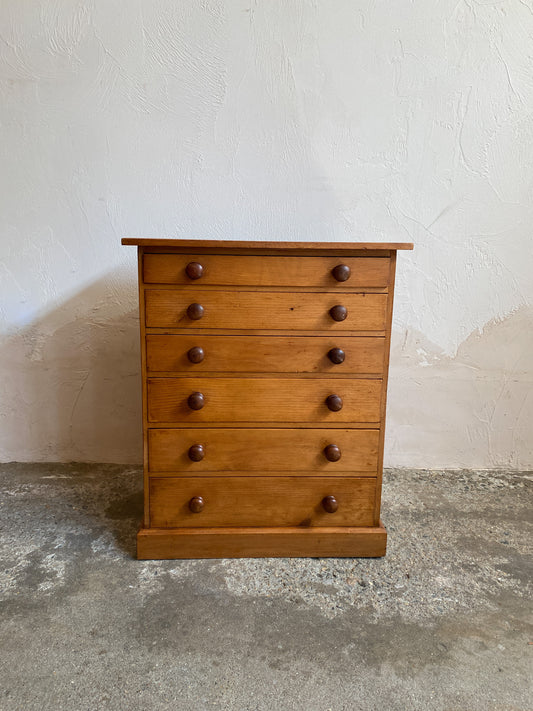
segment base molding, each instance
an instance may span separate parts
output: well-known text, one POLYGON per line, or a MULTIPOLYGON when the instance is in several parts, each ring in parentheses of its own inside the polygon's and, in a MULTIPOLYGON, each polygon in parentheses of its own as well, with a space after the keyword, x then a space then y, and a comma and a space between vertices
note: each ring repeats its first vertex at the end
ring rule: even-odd
POLYGON ((176 529, 140 528, 137 537, 137 559, 153 559, 237 558, 242 557, 383 557, 386 551, 387 532, 381 520, 380 525, 375 527, 301 528, 296 527, 278 528, 244 528, 176 529))

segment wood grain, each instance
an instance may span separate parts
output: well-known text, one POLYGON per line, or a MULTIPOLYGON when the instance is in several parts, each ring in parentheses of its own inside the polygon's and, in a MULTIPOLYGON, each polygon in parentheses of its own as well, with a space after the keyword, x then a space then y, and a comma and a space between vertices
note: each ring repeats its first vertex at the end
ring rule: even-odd
POLYGON ((341 293, 303 293, 206 290, 196 288, 191 290, 177 289, 145 289, 146 326, 190 329, 201 328, 288 330, 304 330, 351 331, 355 330, 380 331, 385 328, 387 309, 387 294, 341 293), (344 305, 348 311, 348 317, 342 321, 335 321, 328 312, 337 305, 344 305), (201 319, 196 320, 189 317, 186 311, 191 304, 201 305, 205 311, 201 319))
POLYGON ((385 439, 385 424, 389 365, 393 310, 393 298, 397 256, 395 251, 390 258, 390 275, 389 279, 391 286, 391 298, 388 304, 387 313, 387 327, 385 341, 385 359, 383 385, 381 404, 381 418, 382 426, 380 432, 380 440, 378 454, 378 471, 377 476, 378 482, 374 515, 374 524, 380 520, 383 467, 385 439))
POLYGON ((282 252, 288 249, 297 250, 300 254, 304 254, 311 250, 317 250, 323 253, 341 251, 355 252, 359 250, 397 250, 404 249, 413 250, 413 243, 373 242, 300 242, 278 241, 214 240, 166 238, 148 238, 126 237, 121 240, 121 245, 153 247, 194 250, 199 249, 220 250, 241 249, 248 253, 253 253, 254 249, 272 250, 276 252, 282 252))
POLYGON ((152 473, 166 472, 189 476, 215 471, 228 472, 267 472, 288 474, 292 472, 312 472, 315 476, 337 475, 343 472, 375 476, 377 469, 379 431, 342 429, 329 430, 313 429, 300 430, 288 429, 189 428, 185 429, 149 429, 148 436, 149 468, 152 473), (339 447, 342 456, 338 461, 328 461, 323 449, 332 444, 339 447), (202 445, 202 458, 196 461, 190 460, 189 449, 197 445, 202 445))
POLYGON ((232 528, 154 529, 140 528, 137 537, 137 559, 172 559, 272 557, 380 557, 386 554, 387 533, 382 523, 378 527, 300 528, 259 528, 232 528))
POLYGON ((146 344, 145 311, 144 290, 142 280, 143 247, 138 246, 137 251, 138 291, 139 307, 140 343, 141 365, 142 380, 141 384, 142 400, 143 445, 143 526, 149 527, 149 502, 148 469, 147 414, 147 394, 146 371, 146 344))
POLYGON ((341 290, 345 287, 387 287, 389 272, 388 257, 347 257, 341 260, 337 257, 273 256, 269 257, 236 255, 202 255, 192 254, 146 254, 144 258, 144 283, 187 285, 194 283, 186 269, 204 285, 231 286, 253 286, 324 287, 341 290), (343 282, 338 281, 331 271, 342 265, 350 268, 350 278, 343 282), (195 265, 194 269, 188 265, 195 265))
POLYGON ((205 372, 231 372, 252 373, 261 372, 282 373, 381 374, 383 369, 385 339, 380 337, 346 337, 341 334, 327 337, 279 336, 217 336, 188 334, 184 335, 150 335, 146 335, 147 368, 149 373, 162 372, 182 372, 195 374, 205 372), (327 354, 335 347, 344 351, 344 362, 334 365, 327 354), (203 360, 192 364, 188 354, 192 348, 202 348, 203 360))
POLYGON ((150 489, 151 525, 158 528, 179 527, 286 526, 333 526, 338 527, 372 525, 375 495, 375 480, 370 478, 264 477, 233 477, 219 478, 207 477, 150 478, 150 489), (338 503, 338 510, 333 514, 326 512, 321 501, 327 496, 334 496, 338 503), (192 513, 188 505, 194 497, 201 497, 205 505, 200 513, 192 513))
POLYGON ((150 423, 169 422, 194 424, 199 423, 273 421, 296 422, 332 422, 339 423, 356 421, 380 423, 381 381, 377 379, 337 379, 331 378, 311 379, 285 378, 281 380, 273 378, 216 378, 148 378, 148 418, 150 423), (335 412, 329 410, 324 401, 332 394, 338 394, 343 400, 342 410, 335 412), (189 396, 197 392, 203 394, 205 403, 201 410, 191 410, 187 403, 189 396))

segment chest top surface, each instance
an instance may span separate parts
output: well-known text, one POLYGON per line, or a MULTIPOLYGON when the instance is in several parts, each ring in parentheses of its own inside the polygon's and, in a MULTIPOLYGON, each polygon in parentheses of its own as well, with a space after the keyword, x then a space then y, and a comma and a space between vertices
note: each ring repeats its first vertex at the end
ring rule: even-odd
POLYGON ((128 237, 122 239, 122 245, 178 250, 182 249, 198 251, 221 250, 238 250, 279 253, 295 252, 299 253, 313 251, 318 253, 335 252, 348 254, 364 251, 378 251, 413 250, 413 243, 375 242, 355 242, 351 243, 341 242, 257 241, 223 240, 208 240, 165 238, 144 238, 128 237))

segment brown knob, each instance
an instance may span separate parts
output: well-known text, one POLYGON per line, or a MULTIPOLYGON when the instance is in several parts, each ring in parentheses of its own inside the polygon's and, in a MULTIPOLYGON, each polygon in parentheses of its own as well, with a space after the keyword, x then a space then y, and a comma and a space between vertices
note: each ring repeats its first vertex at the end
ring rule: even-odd
POLYGON ((338 348, 332 348, 327 354, 331 362, 335 364, 340 364, 344 362, 345 358, 345 353, 342 349, 338 348))
POLYGON ((199 347, 193 347, 188 351, 187 355, 190 362, 196 364, 202 362, 204 358, 204 352, 203 348, 199 347))
POLYGON ((189 459, 195 462, 201 461, 205 455, 205 451, 203 445, 199 444, 195 444, 189 448, 188 453, 189 459))
POLYGON ((333 276, 337 281, 342 282, 346 281, 350 278, 351 274, 351 270, 348 265, 340 264, 333 268, 331 272, 333 276))
POLYGON ((195 410, 199 410, 203 408, 205 403, 204 396, 201 392, 193 392, 188 398, 188 405, 190 409, 195 410))
POLYGON ((324 452, 326 459, 331 462, 335 462, 341 460, 341 450, 336 444, 330 444, 325 447, 324 452))
MULTIPOLYGON (((330 309, 329 313, 333 320, 337 321, 341 321, 345 320, 348 314, 347 307, 340 305, 335 305, 330 309)), ((202 311, 203 314, 203 308, 202 311)))
POLYGON ((325 511, 329 513, 335 513, 338 509, 338 503, 335 497, 331 495, 324 497, 322 501, 322 505, 325 511))
POLYGON ((186 270, 185 270, 188 277, 193 280, 197 280, 203 276, 203 271, 204 271, 203 267, 200 263, 194 262, 187 263, 186 270))
POLYGON ((329 410, 336 412, 341 410, 343 406, 343 402, 341 397, 337 395, 333 394, 328 396, 325 402, 329 410))
POLYGON ((198 320, 202 318, 204 314, 204 307, 197 303, 193 303, 188 306, 187 310, 187 314, 190 319, 194 320, 198 320))
MULTIPOLYGON (((195 513, 199 513, 203 510, 204 506, 204 500, 202 496, 198 496, 192 498, 189 502, 189 508, 191 512, 195 513)), ((332 496, 328 498, 333 498, 332 496)))

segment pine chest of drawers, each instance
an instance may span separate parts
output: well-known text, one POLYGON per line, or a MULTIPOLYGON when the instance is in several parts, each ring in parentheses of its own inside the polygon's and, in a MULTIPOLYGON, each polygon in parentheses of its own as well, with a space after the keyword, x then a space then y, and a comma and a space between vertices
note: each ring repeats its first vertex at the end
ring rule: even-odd
POLYGON ((240 242, 126 238, 121 243, 138 247, 142 367, 144 454, 144 517, 137 539, 138 558, 184 558, 290 556, 383 556, 386 548, 386 531, 380 519, 380 507, 387 375, 396 255, 398 249, 412 249, 412 244, 240 242))

